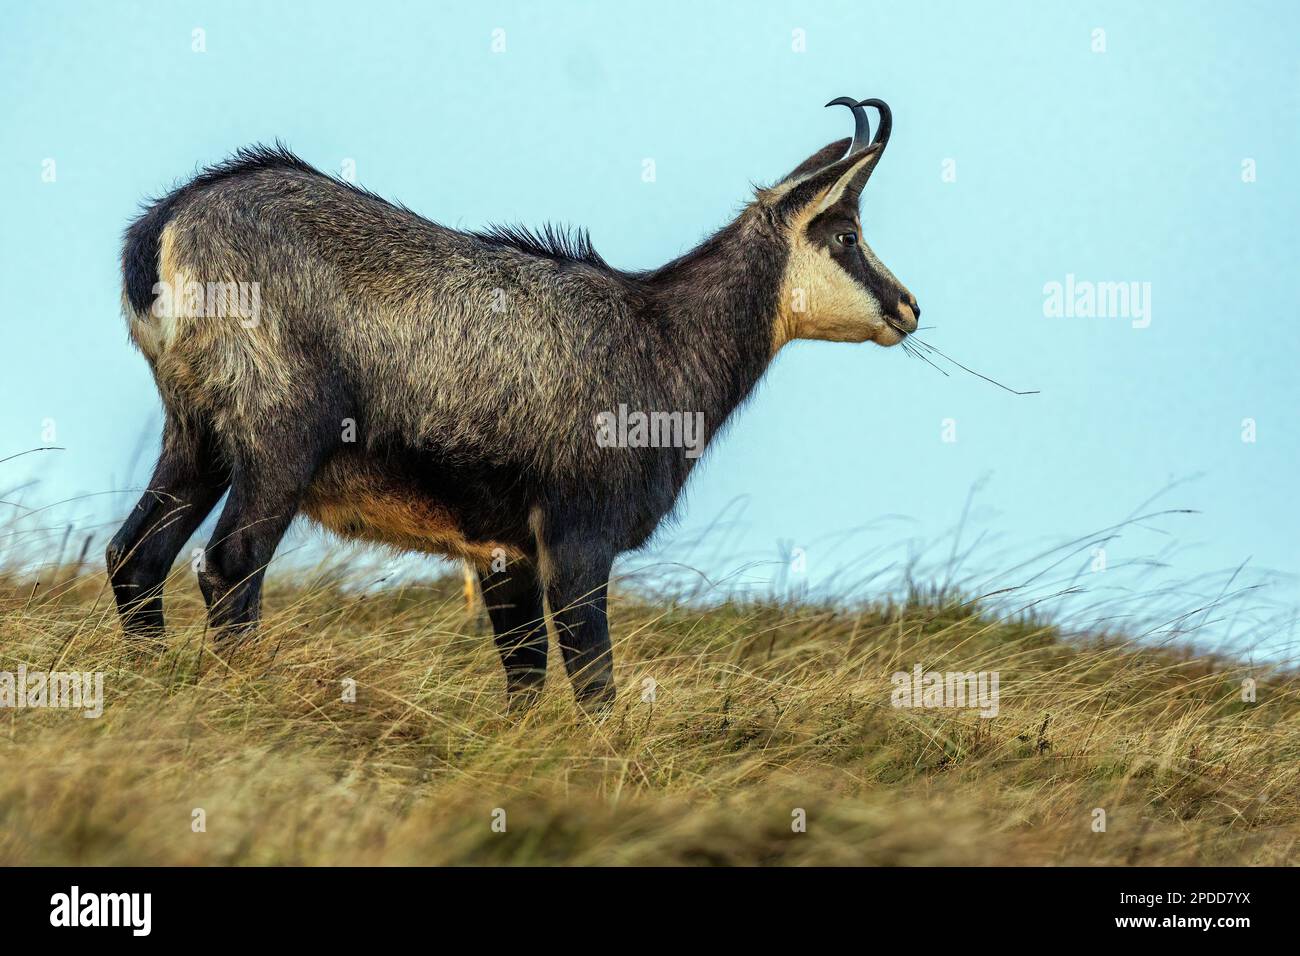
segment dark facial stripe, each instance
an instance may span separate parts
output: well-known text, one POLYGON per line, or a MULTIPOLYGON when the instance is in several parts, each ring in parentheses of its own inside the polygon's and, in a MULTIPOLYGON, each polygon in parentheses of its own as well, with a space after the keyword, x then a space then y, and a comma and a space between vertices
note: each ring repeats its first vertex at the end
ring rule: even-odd
POLYGON ((807 228, 808 239, 815 246, 825 249, 830 255, 852 278, 875 298, 885 313, 892 311, 900 298, 900 291, 891 276, 871 266, 865 256, 860 224, 853 214, 841 207, 834 207, 812 221, 807 228), (836 240, 836 236, 846 231, 855 231, 858 236, 858 245, 852 247, 843 245, 836 240))

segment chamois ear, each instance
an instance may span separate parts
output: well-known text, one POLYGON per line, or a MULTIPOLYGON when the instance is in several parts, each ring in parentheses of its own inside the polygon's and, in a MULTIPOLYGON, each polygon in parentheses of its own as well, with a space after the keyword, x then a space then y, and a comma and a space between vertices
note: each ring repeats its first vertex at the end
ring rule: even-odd
POLYGON ((819 170, 845 155, 850 145, 850 141, 847 137, 831 143, 813 154, 801 163, 778 182, 783 184, 803 177, 819 170))
POLYGON ((810 219, 841 202, 856 207, 863 189, 884 150, 882 144, 874 143, 869 147, 831 164, 792 186, 776 203, 776 210, 782 218, 788 220, 811 209, 806 218, 810 219))

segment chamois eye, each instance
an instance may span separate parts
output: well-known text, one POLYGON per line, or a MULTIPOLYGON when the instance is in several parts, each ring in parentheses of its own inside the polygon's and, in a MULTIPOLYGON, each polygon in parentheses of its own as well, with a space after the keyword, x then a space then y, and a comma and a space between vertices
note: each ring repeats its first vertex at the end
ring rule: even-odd
POLYGON ((858 239, 856 232, 847 232, 836 235, 836 241, 840 244, 847 247, 856 246, 858 239))

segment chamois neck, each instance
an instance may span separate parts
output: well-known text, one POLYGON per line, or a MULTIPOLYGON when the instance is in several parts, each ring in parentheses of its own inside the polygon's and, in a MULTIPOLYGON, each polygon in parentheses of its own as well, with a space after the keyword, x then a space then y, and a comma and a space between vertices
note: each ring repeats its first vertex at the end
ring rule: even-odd
POLYGON ((769 365, 772 355, 773 331, 787 254, 784 244, 762 230, 752 217, 742 215, 686 254, 644 276, 656 325, 664 332, 666 343, 675 351, 682 382, 691 389, 699 410, 706 412, 710 434, 718 428, 735 407, 746 398, 769 365))

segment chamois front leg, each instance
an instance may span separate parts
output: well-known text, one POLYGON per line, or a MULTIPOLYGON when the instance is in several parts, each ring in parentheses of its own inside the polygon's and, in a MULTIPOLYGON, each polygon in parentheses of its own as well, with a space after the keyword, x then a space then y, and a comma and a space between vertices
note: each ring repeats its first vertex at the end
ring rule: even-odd
POLYGON ((604 543, 594 539, 570 536, 564 542, 551 542, 547 548, 546 593, 566 668, 578 702, 587 712, 600 713, 608 710, 616 697, 612 669, 612 652, 606 607, 608 582, 614 556, 604 543))
POLYGON ((505 670, 509 709, 514 711, 530 707, 540 694, 546 676, 548 643, 541 585, 534 567, 527 562, 515 561, 503 571, 479 571, 479 577, 482 594, 493 626, 495 641, 505 670))

